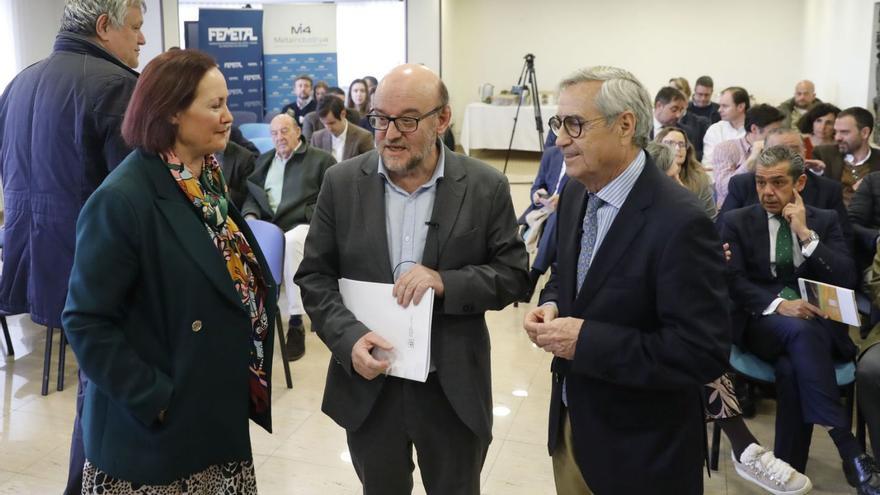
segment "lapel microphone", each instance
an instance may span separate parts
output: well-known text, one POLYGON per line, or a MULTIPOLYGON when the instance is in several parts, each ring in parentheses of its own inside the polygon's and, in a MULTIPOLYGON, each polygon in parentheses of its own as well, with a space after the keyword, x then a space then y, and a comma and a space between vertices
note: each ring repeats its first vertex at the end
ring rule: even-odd
POLYGON ((439 223, 436 222, 426 221, 425 224, 426 225, 430 228, 439 228, 439 223))

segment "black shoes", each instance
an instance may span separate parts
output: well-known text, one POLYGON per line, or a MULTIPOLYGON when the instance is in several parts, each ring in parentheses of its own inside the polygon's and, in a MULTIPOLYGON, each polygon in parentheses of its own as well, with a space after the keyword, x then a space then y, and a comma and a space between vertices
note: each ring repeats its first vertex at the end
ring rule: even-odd
POLYGON ((286 347, 288 361, 295 361, 303 357, 305 353, 305 330, 301 318, 296 318, 300 321, 295 321, 293 317, 290 318, 288 329, 286 347))
POLYGON ((873 458, 866 454, 861 455, 849 461, 844 461, 843 468, 846 478, 850 485, 856 487, 859 495, 880 495, 880 471, 873 458))

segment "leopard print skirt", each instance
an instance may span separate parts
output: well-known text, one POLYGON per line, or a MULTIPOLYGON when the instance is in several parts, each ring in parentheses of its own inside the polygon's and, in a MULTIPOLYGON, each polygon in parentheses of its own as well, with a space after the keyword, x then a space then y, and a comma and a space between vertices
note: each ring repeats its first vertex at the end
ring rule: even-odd
POLYGON ((202 471, 165 485, 143 485, 111 477, 87 460, 84 466, 82 491, 82 495, 253 495, 257 495, 255 472, 252 460, 213 465, 202 471))

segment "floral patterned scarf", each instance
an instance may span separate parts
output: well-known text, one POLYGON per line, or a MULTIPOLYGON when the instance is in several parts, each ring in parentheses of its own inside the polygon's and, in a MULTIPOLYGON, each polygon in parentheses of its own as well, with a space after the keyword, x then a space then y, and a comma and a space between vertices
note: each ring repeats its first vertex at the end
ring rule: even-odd
POLYGON ((259 263, 244 235, 228 213, 227 187, 219 164, 212 155, 206 155, 200 178, 195 178, 170 149, 162 157, 175 181, 183 193, 200 214, 214 245, 223 258, 235 289, 251 318, 251 357, 249 365, 249 388, 252 412, 263 413, 269 408, 269 393, 266 368, 272 365, 264 361, 264 345, 272 345, 267 341, 268 331, 268 318, 265 305, 267 289, 259 263))

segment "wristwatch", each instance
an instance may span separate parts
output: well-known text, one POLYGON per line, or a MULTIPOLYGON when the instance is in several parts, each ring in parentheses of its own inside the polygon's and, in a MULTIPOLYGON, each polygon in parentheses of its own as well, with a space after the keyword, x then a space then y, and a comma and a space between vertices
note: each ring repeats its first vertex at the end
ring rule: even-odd
POLYGON ((804 246, 809 244, 814 241, 819 241, 819 237, 817 233, 813 230, 811 230, 810 233, 809 237, 805 240, 804 241, 800 241, 801 246, 804 246))

